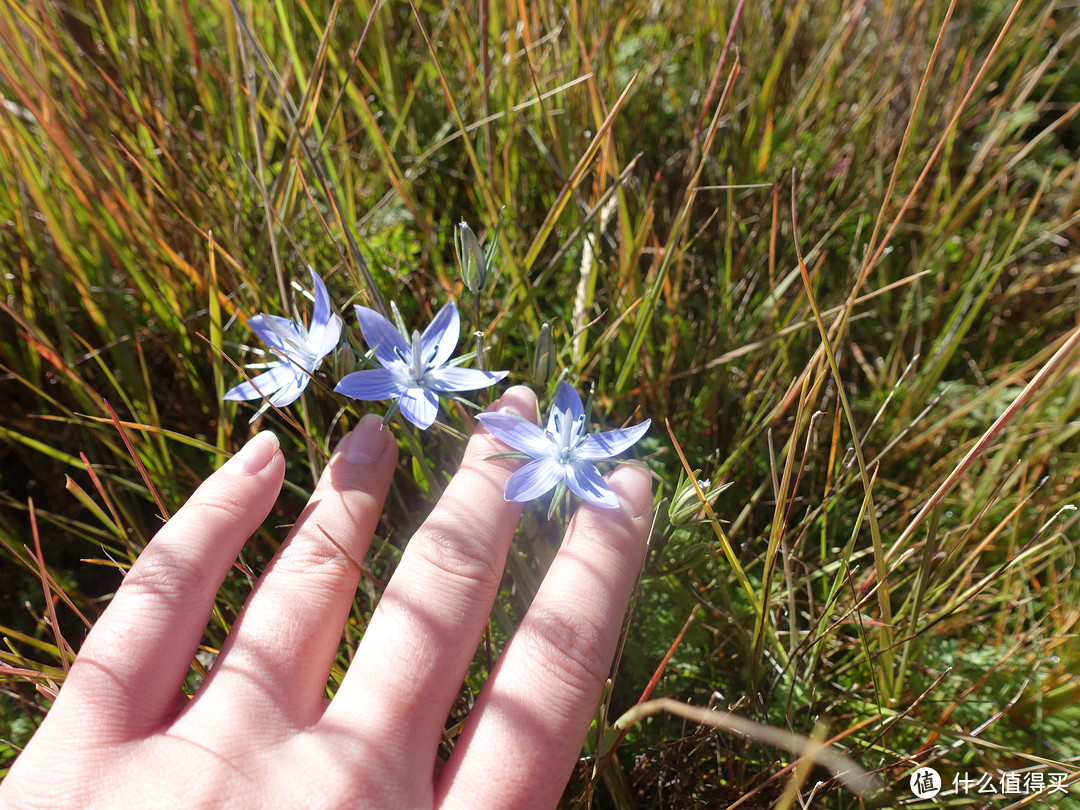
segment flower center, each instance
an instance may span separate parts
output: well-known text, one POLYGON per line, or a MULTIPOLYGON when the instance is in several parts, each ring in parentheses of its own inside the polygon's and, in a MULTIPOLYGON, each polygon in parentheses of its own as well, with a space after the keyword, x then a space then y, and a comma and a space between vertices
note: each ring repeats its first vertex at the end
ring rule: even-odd
POLYGON ((286 327, 273 318, 265 318, 264 323, 281 341, 284 351, 276 351, 287 359, 305 368, 313 367, 319 359, 307 344, 309 340, 307 330, 300 324, 293 320, 289 320, 286 327))
POLYGON ((572 463, 575 452, 588 438, 588 433, 584 431, 585 418, 583 414, 573 419, 568 419, 569 413, 557 412, 551 416, 551 428, 544 432, 556 447, 559 462, 563 465, 572 463))
POLYGON ((410 385, 424 387, 426 376, 433 366, 433 362, 438 350, 438 344, 433 344, 425 355, 422 344, 420 331, 414 330, 411 336, 411 345, 409 355, 405 356, 400 350, 395 350, 398 357, 406 367, 406 372, 410 385))

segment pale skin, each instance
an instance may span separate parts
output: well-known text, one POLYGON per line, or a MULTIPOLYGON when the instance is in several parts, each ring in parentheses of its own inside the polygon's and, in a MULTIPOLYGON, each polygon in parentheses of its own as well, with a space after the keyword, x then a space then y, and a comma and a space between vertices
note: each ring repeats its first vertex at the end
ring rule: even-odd
MULTIPOLYGON (((450 710, 486 626, 522 505, 503 500, 503 483, 520 462, 487 458, 507 450, 481 427, 471 439, 460 468, 425 522, 409 542, 333 700, 325 700, 325 687, 361 574, 332 539, 358 561, 367 553, 395 467, 397 443, 372 414, 339 442, 312 498, 258 582, 201 689, 189 700, 180 691, 220 586, 242 546, 269 513, 283 481, 285 462, 272 433, 259 434, 202 485, 150 542, 87 637, 50 713, 0 786, 0 802, 12 808, 59 807, 551 808, 556 805, 577 761, 617 645, 622 619, 645 553, 651 506, 650 479, 643 468, 623 464, 608 476, 621 508, 580 506, 528 612, 480 694, 448 760, 441 762, 438 749, 450 710)), ((514 386, 493 407, 532 417, 536 410, 533 392, 514 386)))

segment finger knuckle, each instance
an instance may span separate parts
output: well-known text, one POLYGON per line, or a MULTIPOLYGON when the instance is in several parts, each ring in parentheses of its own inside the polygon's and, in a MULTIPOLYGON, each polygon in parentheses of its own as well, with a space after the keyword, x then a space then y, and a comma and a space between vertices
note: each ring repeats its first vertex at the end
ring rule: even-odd
POLYGON ((587 615, 566 613, 548 609, 538 609, 533 612, 518 631, 534 653, 536 665, 545 669, 562 684, 569 688, 584 690, 605 679, 608 674, 608 666, 603 655, 606 635, 601 627, 587 615))
POLYGON ((204 578, 193 560, 173 549, 159 547, 141 555, 125 576, 122 586, 126 592, 159 597, 167 597, 177 593, 183 593, 199 585, 204 578))
POLYGON ((210 491, 203 487, 192 495, 184 509, 196 520, 207 523, 218 521, 222 518, 232 521, 241 517, 250 509, 250 505, 235 491, 231 488, 223 487, 210 491))
POLYGON ((425 560, 436 569, 454 578, 470 583, 488 583, 501 577, 501 560, 497 560, 493 550, 468 532, 436 527, 426 527, 419 538, 418 550, 425 560))
POLYGON ((352 572, 354 565, 339 548, 323 537, 311 537, 306 532, 296 535, 281 551, 279 557, 275 564, 277 570, 304 575, 317 574, 324 576, 352 572))

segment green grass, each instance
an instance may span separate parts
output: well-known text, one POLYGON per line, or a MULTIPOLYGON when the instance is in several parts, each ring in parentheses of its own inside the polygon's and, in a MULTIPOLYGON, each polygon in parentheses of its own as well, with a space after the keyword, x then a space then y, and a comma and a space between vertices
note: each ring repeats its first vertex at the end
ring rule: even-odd
MULTIPOLYGON (((655 428, 637 449, 656 474, 660 514, 611 690, 565 800, 568 806, 792 806, 798 794, 836 808, 864 802, 823 769, 791 768, 791 751, 665 712, 612 726, 642 698, 669 697, 835 744, 905 799, 908 773, 924 761, 946 774, 1039 769, 1080 778, 1080 585, 1072 575, 1078 548, 1080 392, 1076 347, 1080 221, 1080 26, 1074 2, 828 0, 781 2, 434 4, 249 3, 179 1, 63 6, 32 0, 0 7, 0 594, 0 775, 43 714, 69 662, 56 629, 75 649, 131 559, 201 480, 248 436, 250 408, 220 399, 250 355, 244 316, 287 310, 308 263, 323 273, 336 303, 395 301, 408 322, 421 322, 449 296, 460 300, 467 330, 484 329, 488 362, 527 384, 541 327, 549 323, 556 376, 595 390, 594 419, 610 424, 652 416, 655 428), (487 244, 499 219, 497 271, 474 303, 454 263, 453 226, 465 218, 487 244), (672 525, 663 517, 684 467, 728 485, 696 521, 672 525)), ((257 574, 306 497, 332 443, 361 412, 329 391, 356 358, 343 350, 299 405, 263 419, 281 435, 289 463, 287 492, 240 562, 257 574)), ((383 578, 458 459, 470 419, 444 407, 447 430, 415 437, 398 429, 403 454, 370 565, 383 578)), ((497 650, 528 603, 561 530, 539 503, 525 516, 491 625, 497 650)), ((220 645, 248 587, 235 570, 223 589, 204 645, 220 645)), ((362 588, 341 651, 355 643, 377 594, 362 588)), ((481 654, 462 696, 479 687, 488 663, 481 654)))

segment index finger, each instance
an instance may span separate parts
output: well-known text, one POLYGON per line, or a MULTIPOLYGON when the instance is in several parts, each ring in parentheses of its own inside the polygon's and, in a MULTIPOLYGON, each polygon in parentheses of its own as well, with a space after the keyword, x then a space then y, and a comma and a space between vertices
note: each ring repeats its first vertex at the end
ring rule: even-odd
POLYGON ((214 599, 241 547, 267 516, 276 499, 284 477, 285 463, 275 435, 265 430, 254 437, 220 469, 211 475, 153 538, 126 575, 112 601, 85 640, 50 718, 69 703, 81 712, 97 712, 107 718, 97 730, 100 737, 108 727, 133 738, 157 726, 177 710, 180 689, 211 612, 214 599))

